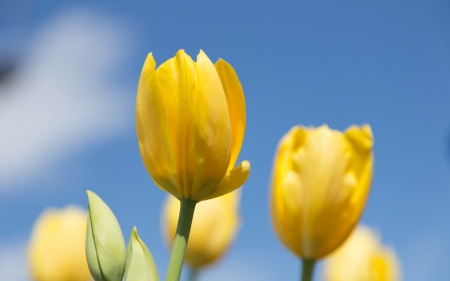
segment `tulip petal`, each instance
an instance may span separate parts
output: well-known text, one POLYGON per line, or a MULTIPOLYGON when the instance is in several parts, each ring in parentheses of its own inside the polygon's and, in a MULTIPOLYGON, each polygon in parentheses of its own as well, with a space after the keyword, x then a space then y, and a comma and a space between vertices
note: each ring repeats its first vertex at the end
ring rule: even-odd
POLYGON ((284 135, 280 142, 275 159, 274 167, 273 180, 274 186, 282 185, 284 178, 291 169, 300 173, 300 168, 298 164, 298 161, 294 161, 296 156, 297 159, 300 154, 293 155, 295 151, 299 151, 301 146, 303 145, 308 133, 306 128, 302 126, 294 126, 288 133, 284 135))
POLYGON ((171 193, 175 196, 180 197, 180 188, 176 178, 176 174, 174 161, 174 157, 167 118, 168 113, 163 101, 163 94, 158 86, 155 68, 155 62, 151 53, 150 53, 145 61, 140 78, 137 91, 136 111, 137 129, 137 133, 140 150, 144 164, 152 178, 158 186, 171 193))
POLYGON ((250 171, 250 162, 246 161, 241 162, 237 167, 227 173, 223 180, 219 184, 214 190, 205 196, 202 197, 201 200, 206 200, 221 196, 235 190, 241 186, 245 183, 249 175, 250 171))
POLYGON ((299 239, 299 234, 307 231, 308 225, 305 225, 305 220, 303 216, 302 204, 297 203, 302 202, 308 197, 303 195, 304 191, 299 187, 302 183, 301 178, 297 175, 301 173, 302 167, 300 167, 298 158, 302 156, 301 149, 305 143, 309 130, 302 126, 294 126, 288 133, 284 135, 280 142, 275 158, 273 178, 272 203, 272 219, 276 230, 282 242, 292 251, 299 256, 302 252, 302 246, 304 239, 299 239), (291 225, 295 225, 295 231, 289 231, 291 225))
POLYGON ((227 171, 231 154, 232 135, 230 119, 227 102, 219 76, 214 66, 205 53, 201 50, 197 58, 198 94, 195 111, 195 131, 194 152, 196 164, 195 169, 195 180, 192 187, 192 199, 202 201, 202 196, 206 195, 220 183, 227 171))
POLYGON ((302 246, 309 246, 304 244, 305 238, 305 234, 308 235, 308 225, 305 225, 305 219, 303 214, 304 212, 302 206, 298 204, 299 200, 301 202, 305 201, 302 190, 297 187, 301 184, 301 179, 293 172, 287 172, 282 184, 280 184, 274 192, 274 199, 273 203, 275 207, 274 210, 277 214, 274 218, 274 225, 279 234, 281 241, 292 251, 298 255, 302 252, 302 246), (296 230, 288 231, 291 227, 296 230))
MULTIPOLYGON (((369 186, 372 178, 373 168, 373 154, 372 150, 373 142, 373 137, 371 129, 369 125, 363 125, 362 127, 352 126, 347 129, 344 134, 348 141, 353 151, 352 154, 353 156, 351 164, 351 167, 353 170, 357 179, 359 187, 364 187, 369 186)), ((360 192, 355 193, 356 198, 354 200, 358 200, 357 198, 363 198, 367 196, 369 189, 365 188, 359 188, 360 192)), ((359 201, 365 202, 365 199, 359 201)))
POLYGON ((369 192, 372 179, 373 169, 373 154, 372 147, 374 142, 371 129, 369 125, 364 125, 360 127, 352 126, 347 129, 344 134, 348 141, 352 151, 352 155, 353 155, 350 168, 353 170, 357 183, 357 187, 354 194, 351 199, 355 212, 355 217, 353 218, 355 222, 359 219, 359 215, 364 207, 369 192))
POLYGON ((371 149, 373 145, 373 136, 370 125, 365 124, 360 128, 356 126, 352 126, 347 129, 344 133, 348 140, 354 147, 356 149, 366 151, 371 149))
POLYGON ((246 110, 244 93, 238 77, 232 66, 223 59, 220 59, 216 62, 215 67, 218 73, 226 96, 232 129, 232 145, 230 162, 228 167, 228 171, 234 168, 236 162, 243 142, 246 124, 246 110))
POLYGON ((191 187, 193 183, 195 174, 194 141, 195 137, 194 133, 196 121, 195 113, 197 110, 197 81, 196 66, 191 57, 186 54, 183 50, 180 50, 174 58, 167 61, 160 66, 156 71, 157 75, 158 87, 160 91, 162 103, 165 107, 167 113, 162 117, 167 121, 170 138, 173 142, 172 145, 174 161, 174 168, 178 184, 177 189, 177 194, 171 193, 178 198, 182 197, 187 198, 191 197, 191 187))

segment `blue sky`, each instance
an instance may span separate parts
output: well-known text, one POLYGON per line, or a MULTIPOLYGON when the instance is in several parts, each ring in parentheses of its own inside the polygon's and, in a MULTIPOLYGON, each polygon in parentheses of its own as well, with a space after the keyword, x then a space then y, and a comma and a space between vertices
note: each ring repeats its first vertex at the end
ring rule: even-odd
POLYGON ((48 206, 62 207, 72 203, 87 207, 85 189, 93 190, 104 199, 115 213, 127 240, 134 224, 154 255, 161 275, 165 272, 169 255, 160 232, 160 210, 166 194, 153 184, 140 159, 135 130, 134 110, 137 82, 147 52, 153 52, 158 65, 182 49, 195 58, 201 48, 214 61, 221 57, 233 65, 243 85, 247 106, 247 130, 240 158, 250 160, 252 167, 250 177, 243 189, 241 209, 243 223, 237 240, 224 260, 204 272, 200 280, 298 280, 300 262, 282 246, 272 230, 268 208, 268 190, 273 156, 279 139, 295 124, 319 126, 325 123, 332 128, 342 130, 353 124, 370 123, 374 134, 375 170, 372 188, 363 217, 362 222, 378 230, 384 243, 395 248, 401 262, 404 281, 449 280, 450 238, 450 159, 449 155, 450 123, 450 4, 446 1, 379 1, 375 3, 352 1, 295 2, 233 1, 167 3, 138 0, 128 1, 43 1, 21 0, 23 9, 8 8, 6 0, 0 6, 0 63, 4 65, 12 61, 16 66, 8 79, 0 83, 0 266, 0 280, 27 280, 24 250, 34 219, 48 206))

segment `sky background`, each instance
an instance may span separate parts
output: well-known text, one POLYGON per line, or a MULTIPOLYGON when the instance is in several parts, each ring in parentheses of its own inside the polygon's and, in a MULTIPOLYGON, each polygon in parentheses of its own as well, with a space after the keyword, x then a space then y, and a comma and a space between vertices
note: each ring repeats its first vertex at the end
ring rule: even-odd
POLYGON ((272 228, 268 208, 268 191, 273 157, 279 139, 295 124, 318 126, 328 124, 332 129, 344 130, 352 124, 370 124, 374 134, 375 172, 371 191, 362 219, 363 223, 377 229, 384 244, 394 247, 402 265, 403 279, 409 281, 450 280, 450 149, 450 3, 446 1, 338 1, 287 1, 283 3, 259 1, 219 1, 173 2, 134 0, 129 1, 3 0, 0 4, 0 73, 8 73, 0 76, 0 280, 29 281, 26 263, 26 246, 33 223, 45 208, 75 204, 87 207, 85 190, 89 189, 101 196, 114 212, 127 240, 133 226, 137 226, 140 235, 152 252, 161 276, 165 275, 169 254, 161 235, 160 211, 166 194, 155 186, 144 167, 139 153, 135 129, 135 102, 138 79, 147 54, 152 51, 158 65, 173 56, 181 48, 195 58, 201 48, 213 62, 222 57, 235 68, 244 89, 247 107, 247 129, 240 159, 251 161, 251 174, 243 189, 240 208, 243 222, 238 238, 224 260, 202 273, 200 280, 299 280, 300 262, 278 240, 272 228))

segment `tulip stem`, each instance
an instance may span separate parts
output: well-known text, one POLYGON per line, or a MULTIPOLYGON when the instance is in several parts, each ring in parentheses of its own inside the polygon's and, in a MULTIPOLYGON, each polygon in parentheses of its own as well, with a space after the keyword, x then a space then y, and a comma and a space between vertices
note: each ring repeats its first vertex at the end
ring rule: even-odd
POLYGON ((315 263, 315 260, 302 259, 302 281, 312 281, 313 272, 315 263))
POLYGON ((185 255, 190 231, 193 218, 194 214, 195 207, 197 202, 189 198, 182 198, 180 201, 181 205, 176 233, 173 244, 167 273, 166 277, 166 281, 179 281, 181 274, 185 255))
POLYGON ((191 268, 190 271, 188 281, 197 281, 199 271, 197 271, 199 270, 195 268, 191 268))

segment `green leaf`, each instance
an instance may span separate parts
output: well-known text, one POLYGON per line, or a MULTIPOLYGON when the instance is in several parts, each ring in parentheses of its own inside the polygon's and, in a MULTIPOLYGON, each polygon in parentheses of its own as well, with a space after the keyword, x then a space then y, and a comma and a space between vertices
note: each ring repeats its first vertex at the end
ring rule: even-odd
POLYGON ((91 274, 96 281, 122 281, 125 268, 126 256, 124 239, 118 222, 110 208, 105 204, 101 198, 91 191, 87 191, 89 206, 87 231, 86 242, 86 254, 89 267, 91 274))
POLYGON ((158 273, 152 256, 150 252, 144 243, 140 238, 137 231, 135 226, 132 231, 128 245, 127 254, 126 266, 125 273, 125 281, 159 281, 158 273))

